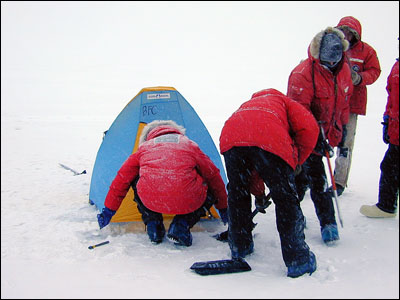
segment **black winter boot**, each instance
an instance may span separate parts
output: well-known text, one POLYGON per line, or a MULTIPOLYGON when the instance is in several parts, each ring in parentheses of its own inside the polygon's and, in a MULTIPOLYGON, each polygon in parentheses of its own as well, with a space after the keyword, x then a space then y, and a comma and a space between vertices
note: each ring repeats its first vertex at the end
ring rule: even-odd
POLYGON ((177 218, 175 217, 170 225, 167 236, 168 238, 169 239, 175 243, 175 245, 186 246, 188 247, 192 245, 192 237, 189 226, 186 220, 182 218, 177 218))
POLYGON ((151 242, 154 244, 158 244, 161 243, 165 235, 165 229, 164 225, 162 221, 149 221, 146 227, 147 233, 151 242))

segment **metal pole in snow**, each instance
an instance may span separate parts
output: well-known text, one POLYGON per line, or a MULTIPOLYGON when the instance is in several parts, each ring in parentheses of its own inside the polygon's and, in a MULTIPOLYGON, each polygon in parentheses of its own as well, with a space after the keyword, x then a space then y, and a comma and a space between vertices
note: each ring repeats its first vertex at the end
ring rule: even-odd
POLYGON ((106 241, 95 245, 89 246, 88 249, 95 249, 93 248, 98 247, 109 243, 109 241, 106 241))
MULTIPOLYGON (((327 159, 330 176, 331 179, 333 192, 336 206, 339 219, 342 229, 343 227, 343 222, 342 220, 338 201, 337 190, 333 174, 332 169, 330 162, 329 153, 327 149, 323 149, 325 150, 325 155, 327 159)), ((324 142, 326 142, 326 139, 323 127, 322 128, 322 124, 320 124, 320 128, 324 142)))

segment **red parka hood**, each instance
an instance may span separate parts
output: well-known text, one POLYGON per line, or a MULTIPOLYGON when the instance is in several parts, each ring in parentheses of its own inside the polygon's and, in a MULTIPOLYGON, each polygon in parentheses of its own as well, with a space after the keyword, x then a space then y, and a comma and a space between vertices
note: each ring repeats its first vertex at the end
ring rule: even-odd
POLYGON ((180 134, 184 135, 186 131, 186 130, 183 126, 177 125, 174 121, 170 120, 154 120, 146 125, 143 129, 139 140, 139 145, 143 144, 144 142, 154 138, 162 135, 175 133, 176 134, 180 134))
POLYGON ((268 89, 265 89, 254 93, 251 98, 253 99, 254 98, 267 95, 285 96, 286 97, 284 94, 277 90, 272 88, 268 89))
POLYGON ((355 18, 351 16, 346 16, 341 19, 336 27, 337 28, 347 28, 354 34, 358 41, 362 40, 361 39, 362 30, 361 23, 355 18))

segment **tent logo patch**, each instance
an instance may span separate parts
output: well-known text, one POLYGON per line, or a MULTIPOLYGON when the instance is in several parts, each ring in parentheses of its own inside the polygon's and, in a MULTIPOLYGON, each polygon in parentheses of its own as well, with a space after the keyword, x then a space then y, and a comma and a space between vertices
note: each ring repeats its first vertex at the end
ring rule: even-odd
POLYGON ((148 100, 161 99, 169 99, 171 98, 170 93, 159 93, 155 94, 147 94, 147 98, 148 100))

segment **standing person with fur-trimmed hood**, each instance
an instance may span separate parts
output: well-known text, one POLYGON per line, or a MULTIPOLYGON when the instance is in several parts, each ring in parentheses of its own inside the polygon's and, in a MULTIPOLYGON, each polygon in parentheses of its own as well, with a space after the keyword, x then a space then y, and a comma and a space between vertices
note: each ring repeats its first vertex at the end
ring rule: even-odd
MULTIPOLYGON (((313 38, 308 49, 308 58, 300 63, 291 73, 289 77, 287 95, 304 106, 310 111, 321 126, 328 140, 330 147, 335 147, 344 141, 343 125, 347 124, 349 116, 349 102, 353 87, 349 65, 345 61, 345 52, 348 48, 349 44, 340 30, 332 27, 328 27, 313 38)), ((320 223, 322 239, 326 243, 340 239, 335 218, 335 213, 331 193, 326 190, 328 185, 323 160, 325 148, 321 133, 314 150, 302 167, 302 172, 295 178, 300 200, 304 197, 305 191, 310 187, 312 200, 320 223)))
POLYGON ((335 169, 334 176, 337 189, 337 195, 340 196, 346 188, 349 176, 357 124, 358 115, 366 115, 367 101, 367 85, 371 85, 379 78, 381 71, 379 61, 375 50, 369 45, 361 40, 361 36, 362 30, 360 22, 355 18, 351 16, 346 16, 340 20, 336 28, 340 29, 345 35, 350 44, 349 50, 346 53, 346 57, 350 66, 354 88, 353 93, 350 99, 350 110, 349 121, 346 127, 347 135, 343 144, 338 147, 338 151, 335 163, 335 169))
POLYGON ((219 170, 206 154, 202 152, 198 145, 185 135, 185 129, 171 120, 155 120, 144 127, 140 137, 138 150, 129 156, 121 167, 111 185, 105 200, 105 207, 98 217, 100 229, 107 225, 120 206, 131 185, 135 195, 134 200, 137 204, 151 242, 157 244, 162 242, 165 232, 162 214, 170 214, 175 215, 168 231, 167 237, 177 245, 192 246, 192 236, 190 230, 213 204, 218 210, 223 222, 227 224, 227 193, 219 170))

